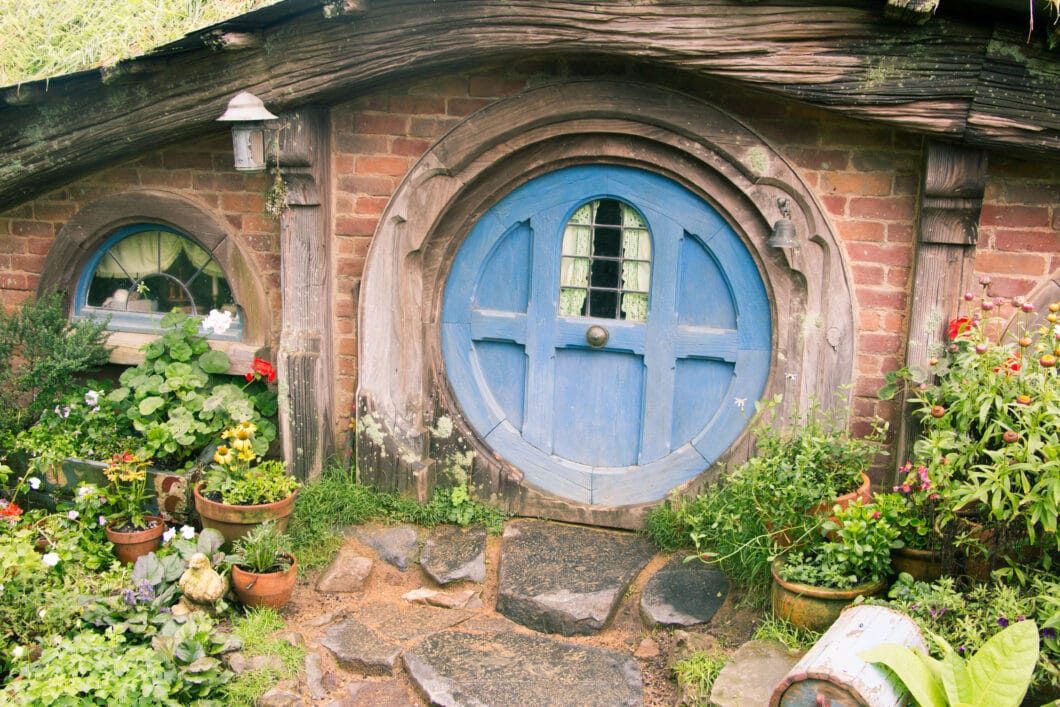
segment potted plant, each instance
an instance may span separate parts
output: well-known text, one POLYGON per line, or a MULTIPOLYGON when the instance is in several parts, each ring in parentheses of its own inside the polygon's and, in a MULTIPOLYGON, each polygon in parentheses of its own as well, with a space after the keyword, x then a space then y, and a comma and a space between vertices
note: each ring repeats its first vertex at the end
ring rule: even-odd
POLYGON ((297 560, 287 549, 286 539, 277 523, 272 520, 259 525, 235 542, 231 571, 233 589, 238 599, 244 606, 256 608, 263 607, 278 609, 285 605, 292 595, 297 574, 297 560))
POLYGON ((142 457, 151 457, 157 466, 177 469, 193 467, 201 452, 215 441, 218 433, 242 419, 253 422, 257 430, 254 442, 256 452, 263 455, 276 435, 276 427, 269 418, 276 413, 276 395, 266 385, 275 378, 275 373, 266 361, 255 359, 255 368, 269 372, 264 376, 251 370, 244 381, 226 374, 231 364, 225 352, 210 348, 200 319, 175 310, 161 319, 165 334, 143 346, 144 362, 121 373, 120 386, 108 395, 108 399, 122 406, 141 438, 138 454, 142 457))
POLYGON ((113 456, 104 473, 108 480, 107 499, 110 511, 107 515, 106 536, 115 545, 115 553, 124 564, 131 564, 139 557, 155 550, 160 546, 165 527, 164 521, 160 517, 143 515, 142 506, 145 496, 148 462, 127 451, 113 456))
POLYGON ((822 523, 822 531, 811 544, 778 557, 770 566, 774 582, 771 595, 774 614, 800 627, 820 632, 827 629, 843 609, 859 596, 871 596, 881 591, 891 570, 890 564, 891 550, 898 541, 898 532, 874 506, 863 504, 859 499, 844 507, 835 506, 833 518, 822 523))
POLYGON ((892 567, 895 572, 906 572, 915 579, 928 581, 936 579, 942 574, 943 560, 943 538, 935 527, 939 506, 942 501, 943 489, 931 479, 930 470, 922 464, 914 469, 912 463, 907 463, 898 469, 905 474, 890 493, 875 493, 873 501, 875 509, 898 531, 898 542, 892 552, 892 567))
MULTIPOLYGON (((995 561, 1017 557, 1023 565, 1038 558, 1048 562, 1060 549, 1060 537, 1056 534, 1059 505, 1055 489, 1060 488, 1060 377, 1056 371, 1060 348, 1059 303, 1053 303, 1042 321, 1031 303, 1019 298, 1008 300, 989 296, 990 278, 981 279, 982 294, 964 294, 964 310, 949 324, 947 350, 931 360, 935 382, 914 389, 923 432, 913 449, 932 477, 947 487, 939 526, 950 526, 960 544, 986 548, 985 558, 995 561), (1004 318, 1011 313, 1011 322, 1005 330, 1004 318)), ((1005 571, 1021 571, 1016 566, 1005 571)))
POLYGON ((803 544, 815 536, 835 504, 844 505, 857 496, 868 502, 870 486, 866 472, 880 447, 884 428, 881 422, 872 436, 862 439, 851 436, 845 423, 847 410, 841 405, 829 413, 813 403, 805 415, 794 414, 785 424, 778 419, 779 398, 759 404, 752 433, 757 454, 691 500, 678 504, 678 521, 686 528, 700 558, 715 562, 740 586, 767 590, 770 580, 770 563, 782 547, 803 544))
POLYGON ((215 452, 213 465, 205 472, 202 483, 194 489, 195 504, 204 526, 219 530, 229 542, 240 538, 254 527, 268 520, 276 521, 281 531, 285 530, 300 483, 286 473, 285 464, 280 460, 261 460, 256 450, 257 426, 252 422, 244 420, 222 432, 222 443, 215 452))

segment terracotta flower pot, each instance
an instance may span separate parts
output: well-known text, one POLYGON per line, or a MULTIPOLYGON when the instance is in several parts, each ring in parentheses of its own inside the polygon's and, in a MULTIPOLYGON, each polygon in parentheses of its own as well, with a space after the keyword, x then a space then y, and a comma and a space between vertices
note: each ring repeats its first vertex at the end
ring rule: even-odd
POLYGON ((233 590, 243 606, 257 608, 264 607, 279 609, 287 603, 293 593, 297 574, 297 564, 295 556, 287 554, 292 564, 286 571, 260 574, 247 571, 234 564, 231 569, 231 574, 233 590))
POLYGON ((904 547, 892 550, 891 564, 896 574, 903 572, 910 574, 915 580, 924 581, 932 581, 942 576, 942 558, 939 553, 931 550, 917 549, 904 547))
POLYGON ((155 521, 155 525, 144 529, 125 532, 114 530, 110 525, 106 525, 105 532, 108 540, 114 544, 116 557, 124 564, 132 564, 139 557, 154 551, 160 547, 162 536, 166 528, 164 521, 158 516, 144 516, 145 521, 155 521))
POLYGON ((229 543, 242 537, 253 528, 268 520, 274 520, 279 531, 284 532, 287 527, 289 516, 293 512, 297 491, 281 501, 266 504, 246 505, 231 505, 213 501, 201 495, 201 484, 194 488, 194 502, 204 528, 212 528, 220 532, 229 543))
POLYGON ((778 573, 783 564, 782 559, 778 558, 771 564, 771 572, 774 581, 771 592, 772 606, 775 615, 786 620, 799 627, 819 632, 825 632, 845 608, 859 596, 872 596, 883 590, 886 585, 883 580, 859 585, 849 589, 834 589, 818 587, 783 580, 778 573))
MULTIPOLYGON (((863 504, 871 503, 871 480, 866 473, 861 473, 862 483, 855 491, 842 495, 830 501, 822 501, 809 509, 808 513, 820 515, 830 513, 834 506, 838 505, 844 508, 856 499, 861 499, 863 504)), ((775 541, 779 547, 786 548, 792 545, 793 539, 787 531, 773 533, 773 525, 767 522, 766 527, 773 535, 775 541)))

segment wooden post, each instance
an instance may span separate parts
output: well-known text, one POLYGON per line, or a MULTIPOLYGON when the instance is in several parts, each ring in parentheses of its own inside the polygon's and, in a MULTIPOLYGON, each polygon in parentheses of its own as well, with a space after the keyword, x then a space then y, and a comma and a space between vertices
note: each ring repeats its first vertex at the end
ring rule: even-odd
MULTIPOLYGON (((972 285, 978 227, 987 171, 987 158, 984 151, 930 141, 926 145, 918 210, 918 230, 906 365, 927 368, 932 352, 945 344, 945 327, 962 293, 972 285)), ((911 406, 904 402, 895 460, 899 465, 911 457, 913 443, 918 427, 911 416, 911 406)))
POLYGON ((288 190, 285 208, 281 216, 281 259, 282 329, 278 355, 279 393, 279 416, 284 459, 293 475, 303 480, 318 476, 327 458, 334 451, 333 412, 333 369, 330 290, 330 240, 328 236, 328 201, 323 192, 328 186, 328 121, 326 109, 314 106, 281 115, 279 161, 288 190))

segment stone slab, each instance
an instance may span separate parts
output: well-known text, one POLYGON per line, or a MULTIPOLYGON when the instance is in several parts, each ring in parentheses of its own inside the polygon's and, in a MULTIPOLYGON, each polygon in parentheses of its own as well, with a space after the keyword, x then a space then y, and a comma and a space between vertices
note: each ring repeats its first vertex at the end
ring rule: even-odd
POLYGON ((357 615, 363 623, 389 639, 404 642, 457 625, 473 615, 471 611, 436 608, 418 605, 405 605, 401 606, 384 603, 372 603, 359 610, 357 615))
POLYGON ((418 546, 418 537, 415 527, 408 525, 380 528, 359 528, 354 535, 358 540, 372 549, 380 559, 396 567, 402 572, 407 571, 409 564, 416 561, 418 546))
POLYGON ((689 626, 709 622, 726 599, 729 589, 729 582, 725 574, 716 568, 696 560, 685 562, 683 556, 675 556, 648 580, 641 594, 640 607, 641 620, 648 629, 657 626, 689 626))
POLYGON ((347 686, 349 696, 329 703, 329 707, 418 707, 418 702, 411 697, 403 686, 393 681, 374 682, 368 681, 354 681, 347 686))
POLYGON ((774 689, 788 673, 801 656, 801 652, 788 650, 784 645, 774 641, 749 641, 741 646, 722 670, 713 685, 709 704, 718 707, 761 707, 769 704, 774 689))
POLYGON ((489 636, 452 631, 431 635, 403 656, 404 664, 414 683, 430 703, 455 707, 490 705, 537 705, 583 707, 639 706, 643 704, 643 690, 640 672, 634 659, 625 653, 572 644, 537 635, 509 632, 489 636))
POLYGON ((631 581, 654 555, 654 548, 645 537, 632 533, 602 530, 534 520, 508 522, 503 536, 496 610, 519 624, 538 631, 569 636, 594 634, 605 628, 610 622, 631 581))
POLYGON ((485 552, 487 532, 484 526, 475 526, 465 529, 450 525, 441 525, 436 527, 428 534, 420 554, 420 564, 424 569, 438 584, 443 585, 458 581, 467 580, 482 584, 486 575, 485 552))
POLYGON ((372 569, 372 562, 369 558, 360 556, 346 548, 342 548, 332 562, 321 574, 316 585, 316 591, 327 593, 355 593, 363 591, 365 582, 372 569))
POLYGON ((342 667, 373 675, 388 675, 392 674, 402 649, 400 645, 395 644, 379 636, 368 627, 352 617, 328 627, 319 643, 332 652, 342 667))

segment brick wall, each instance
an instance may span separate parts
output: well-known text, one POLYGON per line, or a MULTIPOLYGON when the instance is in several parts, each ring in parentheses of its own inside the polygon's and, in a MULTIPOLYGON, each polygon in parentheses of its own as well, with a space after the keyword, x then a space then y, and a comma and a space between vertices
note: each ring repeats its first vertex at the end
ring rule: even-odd
MULTIPOLYGON (((911 274, 914 211, 922 152, 921 138, 751 92, 681 83, 671 75, 638 73, 638 80, 661 79, 730 111, 766 137, 816 191, 845 252, 855 298, 858 355, 852 395, 857 431, 866 432, 869 418, 877 414, 893 420, 896 404, 879 402, 874 395, 886 372, 903 364, 911 274)), ((356 297, 370 242, 384 208, 403 176, 432 143, 469 113, 536 83, 586 70, 567 63, 539 63, 497 71, 436 77, 367 95, 335 107, 332 113, 335 343, 337 358, 336 408, 342 425, 349 421, 356 381, 356 297)), ((0 215, 0 300, 8 307, 35 292, 37 276, 57 229, 80 208, 96 197, 136 187, 168 187, 199 201, 230 224, 260 268, 273 312, 279 312, 278 225, 262 215, 266 176, 234 173, 227 133, 161 151, 99 173, 0 215)), ((993 276, 997 295, 1027 294, 1060 265, 1060 165, 1009 159, 992 155, 975 270, 993 276)), ((630 68, 595 66, 595 70, 631 74, 630 68)))

